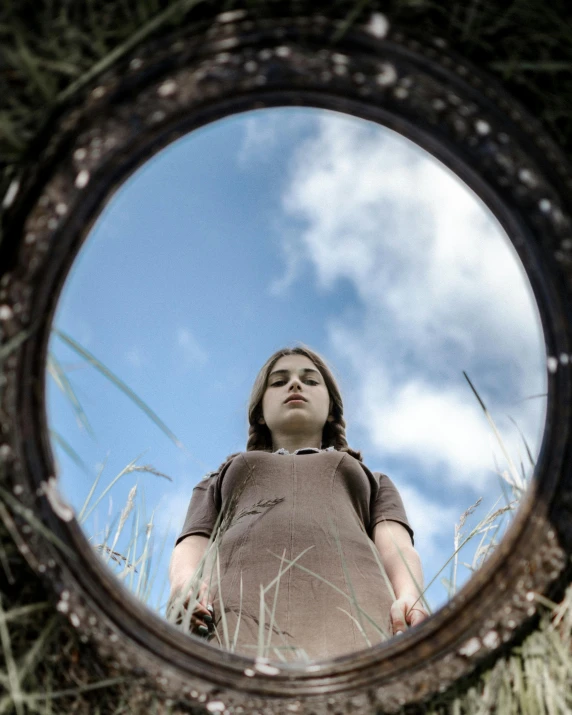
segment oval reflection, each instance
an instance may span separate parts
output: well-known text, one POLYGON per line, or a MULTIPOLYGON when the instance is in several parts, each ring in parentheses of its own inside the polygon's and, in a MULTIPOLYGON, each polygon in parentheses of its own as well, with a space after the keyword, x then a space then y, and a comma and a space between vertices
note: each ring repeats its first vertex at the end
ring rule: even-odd
MULTIPOLYGON (((328 359, 343 398, 347 444, 363 453, 365 489, 380 489, 379 473, 389 476, 402 498, 424 571, 423 604, 429 612, 441 607, 488 557, 506 530, 531 477, 542 437, 545 409, 545 353, 538 312, 518 258, 497 221, 469 188, 427 152, 385 127, 324 109, 280 108, 252 111, 213 123, 174 143, 137 171, 116 193, 92 230, 65 285, 56 314, 48 364, 47 405, 61 487, 96 550, 127 587, 163 616, 169 604, 168 566, 176 539, 181 533, 193 489, 230 454, 247 450, 247 405, 254 378, 267 358, 279 348, 304 343, 328 359)), ((393 634, 387 602, 374 618, 358 601, 384 552, 344 549, 344 530, 323 525, 324 543, 294 545, 277 512, 272 549, 277 574, 264 570, 262 592, 240 591, 241 572, 259 568, 265 538, 236 541, 241 567, 233 571, 232 606, 217 595, 214 624, 202 622, 211 643, 243 653, 281 660, 318 659, 365 648, 393 634), (343 624, 345 636, 337 646, 303 647, 285 636, 302 609, 313 609, 321 634, 343 624), (320 572, 319 559, 302 560, 309 545, 329 563, 337 553, 338 581, 320 572), (290 587, 287 606, 279 600, 290 587)), ((218 542, 204 552, 211 585, 226 578, 218 542)), ((281 464, 308 465, 315 455, 285 456, 281 464)), ((317 493, 310 513, 319 526, 321 498, 317 493)), ((289 498, 268 489, 258 501, 289 498)), ((341 458, 338 448, 317 460, 341 458)), ((246 515, 251 531, 260 515, 246 515)), ((323 477, 331 484, 335 468, 323 477)))

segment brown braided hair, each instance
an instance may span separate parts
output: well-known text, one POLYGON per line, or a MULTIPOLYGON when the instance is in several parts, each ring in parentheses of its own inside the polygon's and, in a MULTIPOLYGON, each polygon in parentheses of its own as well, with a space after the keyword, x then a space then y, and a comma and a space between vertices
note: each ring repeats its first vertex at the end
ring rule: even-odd
POLYGON ((362 456, 359 451, 351 449, 347 443, 345 429, 346 425, 343 415, 343 404, 340 392, 334 377, 329 367, 321 356, 304 345, 292 348, 284 348, 277 351, 268 359, 259 372, 253 385, 248 408, 249 431, 246 451, 272 451, 272 436, 266 424, 260 424, 258 420, 262 417, 262 399, 267 387, 268 377, 275 363, 282 357, 290 355, 301 355, 309 358, 320 372, 326 384, 332 404, 331 413, 333 417, 333 421, 325 423, 322 435, 322 448, 333 446, 336 450, 347 453, 362 462, 362 456))

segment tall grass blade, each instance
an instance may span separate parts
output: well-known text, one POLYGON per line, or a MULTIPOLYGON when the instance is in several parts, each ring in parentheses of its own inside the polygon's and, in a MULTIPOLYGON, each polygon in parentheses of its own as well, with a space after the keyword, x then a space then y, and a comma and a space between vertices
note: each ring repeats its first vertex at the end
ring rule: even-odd
MULTIPOLYGON (((7 626, 6 614, 2 604, 2 594, 0 594, 0 641, 6 665, 7 673, 7 680, 10 693, 3 699, 8 705, 13 704, 17 715, 24 715, 24 711, 22 705, 22 692, 20 686, 20 680, 17 667, 12 650, 12 644, 9 630, 7 626)), ((2 709, 6 711, 6 704, 2 709)))
POLYGON ((50 428, 49 433, 51 437, 79 468, 85 473, 89 475, 90 471, 85 463, 78 454, 64 438, 59 433, 50 428))
POLYGON ((237 642, 242 613, 243 591, 243 585, 242 572, 240 578, 239 601, 239 610, 237 618, 233 640, 232 647, 232 652, 235 652, 237 642))
POLYGON ((0 495, 18 515, 22 517, 32 528, 62 551, 67 557, 77 560, 77 554, 73 551, 54 534, 36 517, 31 509, 25 507, 6 490, 0 486, 0 495))
POLYGON ((177 447, 182 448, 182 443, 168 427, 144 401, 116 375, 92 354, 68 335, 62 331, 54 327, 51 331, 102 374, 141 409, 177 447))
POLYGON ((102 474, 107 462, 108 455, 107 454, 105 460, 93 483, 77 518, 79 523, 82 523, 85 519, 85 512, 96 489, 102 474))
POLYGON ((71 404, 74 411, 79 422, 83 426, 91 437, 95 437, 92 427, 71 383, 61 365, 53 353, 49 353, 47 363, 47 368, 57 385, 71 404))
POLYGON ((523 490, 526 485, 522 484, 521 478, 506 448, 503 440, 487 408, 476 389, 472 383, 466 372, 462 371, 464 376, 480 405, 491 427, 511 472, 515 483, 510 486, 516 486, 523 490))

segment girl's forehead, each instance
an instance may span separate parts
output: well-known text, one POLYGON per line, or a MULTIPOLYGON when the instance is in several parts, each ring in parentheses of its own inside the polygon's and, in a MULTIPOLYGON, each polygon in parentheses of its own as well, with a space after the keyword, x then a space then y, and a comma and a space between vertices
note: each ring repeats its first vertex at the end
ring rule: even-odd
POLYGON ((277 360, 270 370, 270 374, 277 370, 296 371, 306 369, 311 369, 319 371, 315 364, 306 356, 302 355, 295 354, 283 356, 277 360))

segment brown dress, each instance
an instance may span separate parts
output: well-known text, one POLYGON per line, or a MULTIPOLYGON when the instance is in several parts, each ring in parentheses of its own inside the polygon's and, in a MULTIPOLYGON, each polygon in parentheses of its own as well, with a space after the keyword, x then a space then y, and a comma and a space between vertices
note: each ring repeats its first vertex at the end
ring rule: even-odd
POLYGON ((337 451, 299 451, 293 455, 255 451, 241 453, 195 487, 179 541, 192 534, 216 537, 202 577, 210 586, 217 633, 211 642, 245 655, 280 660, 324 659, 360 650, 386 639, 390 631, 389 612, 392 600, 371 535, 376 524, 386 519, 402 523, 413 537, 398 491, 386 475, 371 472, 351 455, 337 451))

